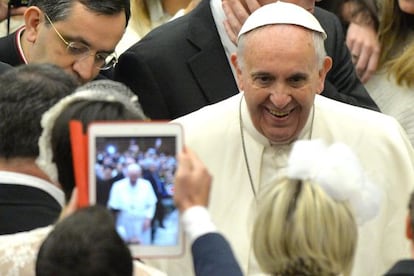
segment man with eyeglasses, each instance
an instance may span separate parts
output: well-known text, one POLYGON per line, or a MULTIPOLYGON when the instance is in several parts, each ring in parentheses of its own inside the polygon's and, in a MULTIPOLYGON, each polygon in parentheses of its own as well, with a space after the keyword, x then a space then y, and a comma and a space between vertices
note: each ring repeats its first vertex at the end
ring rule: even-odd
POLYGON ((57 65, 76 77, 81 84, 96 79, 102 70, 112 69, 117 62, 117 57, 113 50, 122 37, 130 15, 129 0, 31 0, 24 16, 25 26, 14 33, 0 39, 0 60, 13 66, 31 63, 51 63, 57 65))

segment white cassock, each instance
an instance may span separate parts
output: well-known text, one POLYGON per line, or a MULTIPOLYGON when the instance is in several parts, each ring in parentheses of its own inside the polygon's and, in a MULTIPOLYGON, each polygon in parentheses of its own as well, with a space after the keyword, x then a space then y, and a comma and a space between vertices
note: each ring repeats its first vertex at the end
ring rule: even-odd
POLYGON ((108 208, 112 209, 119 210, 116 222, 117 231, 124 240, 129 241, 133 240, 138 241, 143 245, 147 245, 151 244, 151 229, 150 227, 144 231, 143 228, 144 222, 148 219, 152 219, 155 213, 157 198, 154 192, 151 184, 148 180, 141 178, 137 179, 136 183, 134 186, 130 184, 130 179, 127 177, 114 183, 110 191, 108 203, 108 208))
MULTIPOLYGON (((259 193, 262 187, 269 183, 269 179, 282 177, 291 145, 271 147, 267 139, 253 128, 242 93, 175 120, 183 125, 185 134, 185 143, 195 151, 211 172, 213 179, 209 208, 213 221, 229 241, 243 271, 247 275, 260 274, 260 270, 254 258, 251 245, 251 233, 256 209, 254 192, 259 193), (239 128, 242 121, 243 131, 239 128), (251 173, 251 182, 249 178, 249 169, 251 173)), ((353 272, 353 276, 382 275, 397 259, 409 256, 409 244, 405 237, 405 220, 409 195, 414 186, 414 152, 403 130, 394 118, 372 111, 345 104, 317 95, 313 109, 299 139, 322 139, 328 143, 343 142, 352 148, 360 159, 363 166, 372 181, 382 189, 384 195, 379 215, 359 228, 359 237, 353 272)), ((151 262, 171 275, 192 275, 191 251, 187 250, 183 258, 151 262)))

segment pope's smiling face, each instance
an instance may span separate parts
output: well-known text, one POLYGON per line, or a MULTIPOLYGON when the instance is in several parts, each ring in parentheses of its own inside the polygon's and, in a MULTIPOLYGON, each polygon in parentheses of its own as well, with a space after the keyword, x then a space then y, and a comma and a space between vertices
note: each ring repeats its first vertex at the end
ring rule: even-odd
POLYGON ((325 76, 331 65, 331 58, 325 58, 322 66, 318 64, 312 32, 304 28, 293 25, 269 25, 252 31, 246 34, 238 53, 242 59, 234 55, 232 59, 234 65, 237 69, 237 76, 240 89, 244 91, 245 98, 252 121, 257 130, 274 143, 290 143, 296 139, 304 127, 309 116, 314 101, 315 95, 323 90, 325 76))

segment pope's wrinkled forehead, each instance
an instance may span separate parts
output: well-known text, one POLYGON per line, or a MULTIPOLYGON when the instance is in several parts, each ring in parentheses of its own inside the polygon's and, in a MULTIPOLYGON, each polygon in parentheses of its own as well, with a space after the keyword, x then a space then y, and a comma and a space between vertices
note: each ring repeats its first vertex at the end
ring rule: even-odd
POLYGON ((301 26, 305 28, 322 34, 325 40, 327 36, 324 30, 318 21, 311 13, 299 6, 294 4, 278 1, 277 2, 265 5, 261 7, 252 13, 247 19, 243 25, 238 35, 238 40, 244 34, 263 26, 279 24, 296 25, 301 26))

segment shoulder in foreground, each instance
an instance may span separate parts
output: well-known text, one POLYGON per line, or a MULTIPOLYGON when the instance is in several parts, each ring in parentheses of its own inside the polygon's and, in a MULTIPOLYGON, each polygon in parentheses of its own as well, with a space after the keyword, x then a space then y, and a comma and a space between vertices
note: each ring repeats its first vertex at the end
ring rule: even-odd
POLYGON ((54 226, 48 226, 28 231, 5 235, 0 235, 0 275, 34 275, 34 269, 37 253, 41 244, 46 237, 52 230, 54 226))
POLYGON ((11 250, 12 247, 17 247, 24 246, 24 247, 32 245, 40 244, 43 240, 49 233, 49 232, 53 230, 53 225, 44 227, 38 228, 28 231, 20 232, 12 234, 0 235, 0 253, 3 249, 6 250, 11 250))
POLYGON ((344 141, 347 143, 358 144, 358 147, 368 147, 371 149, 380 149, 381 152, 388 151, 395 153, 392 154, 409 156, 414 163, 414 152, 412 146, 406 133, 400 124, 395 118, 376 111, 358 107, 343 103, 321 96, 317 96, 315 100, 315 120, 315 128, 322 137, 328 136, 335 140, 344 141))
POLYGON ((223 123, 223 120, 227 120, 227 118, 233 118, 236 114, 238 117, 239 104, 243 94, 242 92, 231 97, 214 104, 208 105, 186 115, 179 117, 171 122, 177 122, 183 124, 185 124, 193 122, 201 127, 202 124, 210 122, 217 124, 217 122, 223 123))
POLYGON ((315 99, 315 104, 318 109, 322 109, 328 113, 335 115, 339 115, 349 119, 353 121, 356 120, 359 122, 364 122, 364 121, 368 124, 380 125, 389 124, 395 124, 399 125, 396 119, 391 116, 375 111, 365 108, 359 107, 333 100, 323 96, 317 95, 315 99))

